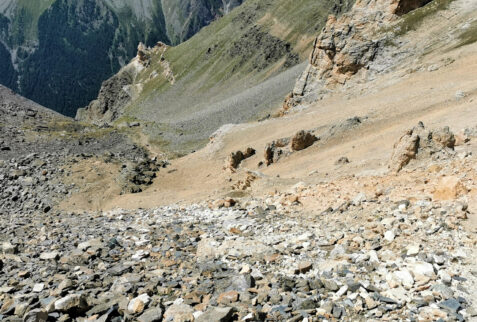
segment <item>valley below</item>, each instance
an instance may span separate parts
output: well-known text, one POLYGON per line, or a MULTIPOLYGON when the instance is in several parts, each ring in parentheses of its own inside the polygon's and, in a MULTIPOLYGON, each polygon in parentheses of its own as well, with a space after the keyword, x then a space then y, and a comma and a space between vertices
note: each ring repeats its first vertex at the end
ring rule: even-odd
MULTIPOLYGON (((0 85, 0 321, 383 321, 477 321, 477 48, 477 4, 472 0, 397 1, 363 0, 339 8, 324 3, 313 28, 285 19, 279 23, 272 17, 287 9, 291 15, 300 10, 284 0, 257 2, 249 0, 177 47, 161 44, 139 46, 137 56, 114 76, 103 83, 97 99, 79 112, 75 120, 48 109, 0 85), (224 40, 233 28, 239 28, 230 44, 224 40)), ((312 9, 317 3, 304 1, 312 9)))

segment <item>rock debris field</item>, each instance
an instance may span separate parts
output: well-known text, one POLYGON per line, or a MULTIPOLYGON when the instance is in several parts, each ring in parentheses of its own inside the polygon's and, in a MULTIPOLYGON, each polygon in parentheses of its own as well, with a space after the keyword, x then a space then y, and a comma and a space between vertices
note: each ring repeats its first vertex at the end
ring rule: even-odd
MULTIPOLYGON (((271 192, 267 195, 207 200, 200 204, 174 205, 148 209, 97 211, 64 210, 59 203, 76 191, 75 184, 65 182, 73 164, 94 158, 108 164, 114 163, 122 170, 111 174, 124 181, 125 192, 141 192, 167 164, 160 161, 151 161, 142 149, 115 130, 82 127, 25 102, 5 91, 0 91, 4 95, 0 113, 8 122, 1 124, 0 187, 0 321, 7 321, 358 321, 388 320, 411 321, 471 321, 477 318, 476 302, 477 268, 475 256, 476 235, 472 220, 476 207, 476 168, 473 154, 475 131, 468 130, 456 136, 448 130, 426 130, 422 123, 406 133, 397 143, 386 174, 344 177, 318 184, 297 183, 287 192, 271 192)), ((305 144, 296 146, 291 139, 292 150, 270 158, 275 164, 294 151, 305 149, 319 139, 302 130, 298 136, 305 144)), ((239 163, 257 152, 251 148, 236 159, 228 160, 233 171, 241 171, 239 163)))
MULTIPOLYGON (((0 193, 0 321, 347 321, 397 320, 410 321, 470 321, 477 318, 476 301, 477 270, 475 257, 476 229, 469 229, 470 217, 475 209, 476 169, 471 143, 476 134, 469 130, 456 139, 450 130, 429 132, 421 125, 404 135, 397 144, 390 165, 399 164, 395 174, 361 177, 347 177, 319 184, 297 184, 288 192, 276 192, 263 196, 207 200, 200 204, 178 205, 148 209, 84 212, 60 208, 59 203, 76 191, 73 183, 64 183, 73 164, 95 157, 107 164, 114 162, 123 170, 112 175, 124 179, 126 190, 137 193, 155 178, 155 171, 167 164, 149 160, 143 150, 132 143, 122 134, 112 130, 84 128, 43 110, 4 91, 0 111, 7 123, 1 125, 0 193)), ((306 132, 299 133, 308 143, 293 150, 305 149, 318 139, 306 132)), ((248 150, 230 166, 240 172, 240 161, 256 152, 248 150)))
POLYGON ((213 209, 204 204, 185 207, 174 206, 148 210, 127 211, 119 210, 102 213, 61 213, 35 216, 23 215, 1 219, 2 258, 0 262, 0 319, 6 321, 87 321, 249 321, 390 320, 426 321, 441 320, 469 320, 477 314, 472 303, 477 278, 472 235, 464 230, 461 224, 466 212, 465 205, 457 203, 434 203, 426 200, 393 202, 359 196, 345 206, 318 216, 305 217, 297 210, 284 211, 276 196, 267 201, 250 200, 243 206, 213 209))

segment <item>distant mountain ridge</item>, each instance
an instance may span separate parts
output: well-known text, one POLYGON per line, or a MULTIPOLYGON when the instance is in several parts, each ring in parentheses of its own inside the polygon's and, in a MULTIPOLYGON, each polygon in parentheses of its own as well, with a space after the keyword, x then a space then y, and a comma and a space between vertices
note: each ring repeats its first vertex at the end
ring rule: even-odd
POLYGON ((305 62, 312 48, 316 36, 325 25, 330 13, 339 16, 353 7, 355 0, 306 0, 298 2, 294 0, 248 0, 229 14, 207 26, 188 40, 175 47, 156 46, 139 53, 137 58, 103 84, 97 99, 91 102, 86 108, 78 110, 77 119, 85 122, 119 124, 131 121, 142 123, 145 135, 160 143, 162 148, 178 155, 186 154, 196 150, 208 142, 210 135, 223 125, 229 123, 239 123, 266 118, 283 103, 283 99, 290 91, 300 74, 305 68, 305 62))
POLYGON ((243 2, 240 0, 47 0, 5 0, 0 2, 0 83, 43 105, 70 116, 75 114, 77 108, 88 104, 95 96, 102 82, 116 72, 136 54, 137 44, 142 41, 150 46, 159 41, 171 44, 177 44, 189 38, 203 27, 243 2))

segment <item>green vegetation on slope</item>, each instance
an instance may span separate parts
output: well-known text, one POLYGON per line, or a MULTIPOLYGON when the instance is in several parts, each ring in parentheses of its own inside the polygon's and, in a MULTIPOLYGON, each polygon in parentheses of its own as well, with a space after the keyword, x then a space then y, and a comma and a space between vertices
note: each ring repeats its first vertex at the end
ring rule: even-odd
MULTIPOLYGON (((203 27, 224 14, 224 5, 231 1, 217 0, 188 1, 166 0, 161 1, 165 17, 167 33, 171 44, 177 45, 188 39, 198 32, 203 27)), ((243 2, 243 0, 233 0, 236 6, 243 2)))
POLYGON ((109 77, 119 66, 118 62, 110 59, 107 54, 111 47, 118 25, 117 18, 103 5, 93 0, 85 0, 81 2, 73 0, 55 2, 50 9, 41 16, 38 23, 39 37, 39 48, 26 61, 21 82, 22 93, 27 97, 41 104, 52 108, 66 115, 74 115, 75 107, 87 104, 105 77, 109 77))
POLYGON ((26 41, 37 40, 38 36, 37 31, 38 21, 40 17, 44 12, 47 9, 56 1, 54 0, 18 0, 17 9, 17 14, 16 12, 17 19, 13 20, 12 31, 13 29, 12 40, 17 45, 21 45, 26 41))
MULTIPOLYGON (((261 72, 263 77, 269 76, 270 68, 279 61, 270 50, 270 46, 276 45, 281 52, 280 58, 285 58, 289 55, 294 65, 298 62, 292 55, 299 55, 303 59, 307 57, 313 40, 323 26, 329 14, 336 8, 339 1, 329 0, 322 1, 304 0, 298 5, 292 0, 249 0, 243 6, 236 9, 229 15, 215 22, 201 31, 195 36, 186 42, 178 46, 170 48, 165 55, 166 60, 170 62, 176 79, 187 78, 193 80, 201 80, 199 89, 217 85, 229 78, 240 78, 251 76, 255 76, 261 72), (286 31, 275 36, 274 29, 286 31)), ((159 90, 169 87, 169 83, 162 77, 147 81, 155 69, 161 69, 159 57, 154 57, 151 67, 141 75, 139 81, 146 81, 146 87, 140 98, 146 98, 151 95, 155 95, 159 90)), ((352 5, 348 3, 347 8, 352 5)))
POLYGON ((2 6, 4 15, 0 14, 0 44, 0 83, 18 91, 23 95, 43 105, 70 116, 74 116, 78 108, 87 105, 97 94, 102 82, 118 71, 120 67, 136 55, 137 46, 140 41, 152 46, 159 41, 170 43, 168 34, 180 33, 176 41, 183 41, 220 14, 220 9, 225 3, 221 0, 196 0, 172 1, 184 7, 167 18, 169 24, 178 24, 178 30, 167 30, 162 3, 167 0, 10 0, 2 6))
POLYGON ((324 25, 330 13, 338 14, 349 9, 353 1, 327 0, 320 1, 304 0, 298 4, 293 0, 249 0, 229 14, 204 28, 192 38, 178 46, 167 49, 163 59, 170 64, 176 81, 173 85, 163 76, 164 64, 159 55, 152 58, 150 66, 139 75, 136 81, 142 85, 143 89, 139 96, 126 107, 126 114, 135 118, 146 121, 155 121, 158 129, 147 128, 152 138, 169 142, 170 148, 186 153, 197 148, 204 143, 210 134, 223 124, 247 121, 265 116, 279 104, 291 89, 297 77, 304 67, 294 67, 308 57, 313 41, 324 25))
POLYGON ((391 31, 397 36, 403 35, 410 31, 413 31, 417 29, 425 18, 441 10, 445 10, 450 4, 453 0, 435 0, 422 7, 412 11, 402 16, 402 19, 397 24, 393 26, 391 31))
POLYGON ((16 80, 17 78, 17 74, 11 62, 11 54, 4 45, 0 42, 0 71, 2 71, 0 74, 0 83, 14 90, 18 89, 17 88, 16 80))

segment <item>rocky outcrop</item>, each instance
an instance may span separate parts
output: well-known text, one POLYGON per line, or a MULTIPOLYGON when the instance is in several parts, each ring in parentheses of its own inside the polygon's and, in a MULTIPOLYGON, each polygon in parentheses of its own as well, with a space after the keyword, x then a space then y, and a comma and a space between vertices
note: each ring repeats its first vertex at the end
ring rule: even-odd
POLYGON ((308 132, 302 130, 295 134, 296 135, 292 138, 291 145, 291 149, 294 151, 299 151, 307 148, 312 145, 313 145, 314 142, 318 140, 318 138, 314 135, 312 133, 308 132))
POLYGON ((277 162, 282 156, 289 155, 294 152, 303 150, 309 147, 321 138, 319 138, 309 131, 300 130, 302 131, 297 132, 293 137, 289 138, 283 138, 272 142, 267 145, 264 152, 265 164, 268 166, 272 164, 277 162))
POLYGON ((268 144, 267 145, 264 152, 265 164, 268 166, 272 164, 277 162, 281 157, 281 156, 286 154, 290 154, 290 150, 286 148, 289 144, 291 139, 287 138, 283 138, 272 142, 268 144))
POLYGON ((394 149, 389 166, 389 169, 394 172, 398 172, 412 160, 416 157, 417 152, 419 144, 419 137, 413 130, 409 130, 404 134, 394 146, 394 149))
POLYGON ((124 70, 105 81, 104 81, 99 92, 97 99, 93 101, 85 108, 78 109, 76 119, 80 121, 95 123, 108 123, 113 121, 119 117, 122 107, 128 103, 131 99, 130 93, 125 89, 133 83, 133 75, 126 70, 124 70))
POLYGON ((240 151, 232 152, 227 159, 226 164, 226 169, 229 169, 233 171, 238 168, 241 162, 246 159, 251 157, 251 156, 255 155, 256 151, 255 149, 248 147, 245 152, 240 151))
POLYGON ((315 41, 307 68, 298 80, 291 94, 287 97, 283 106, 284 110, 303 103, 307 103, 317 100, 319 96, 329 90, 346 83, 351 77, 367 67, 370 62, 374 60, 384 42, 384 36, 379 36, 379 29, 400 16, 431 1, 429 0, 358 0, 351 11, 344 14, 339 18, 333 15, 329 17, 326 25, 322 32, 315 41))
POLYGON ((118 183, 120 184, 122 189, 121 194, 130 193, 137 193, 142 192, 144 188, 152 184, 154 179, 156 178, 156 173, 162 168, 166 168, 169 162, 163 161, 156 162, 156 160, 151 160, 146 157, 141 160, 137 162, 130 161, 124 164, 122 168, 121 172, 117 179, 118 183))
POLYGON ((257 180, 260 176, 256 173, 251 171, 247 171, 246 176, 245 178, 239 180, 231 186, 231 189, 237 191, 244 191, 248 189, 252 186, 253 182, 257 180))
POLYGON ((149 61, 150 57, 148 54, 148 50, 146 46, 141 42, 140 42, 137 49, 137 57, 138 61, 142 64, 147 64, 149 61))
POLYGON ((421 159, 433 157, 447 157, 454 154, 453 152, 456 140, 454 135, 448 127, 432 130, 427 130, 421 121, 417 126, 407 131, 394 146, 393 153, 389 165, 389 169, 393 172, 398 172, 404 168, 411 160, 419 158, 421 159))
POLYGON ((168 47, 165 43, 159 42, 153 47, 147 47, 142 42, 138 45, 136 57, 116 74, 102 83, 97 99, 92 101, 87 107, 78 109, 76 119, 80 121, 96 124, 109 124, 120 118, 125 107, 140 92, 142 88, 140 83, 135 84, 136 75, 150 66, 150 61, 153 55, 161 55, 160 62, 164 70, 164 76, 173 84, 174 78, 172 71, 168 67, 168 63, 162 58, 168 47))

